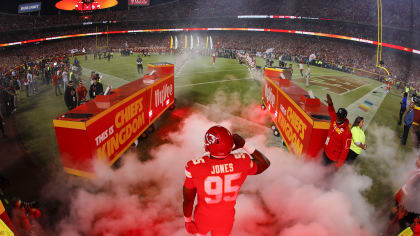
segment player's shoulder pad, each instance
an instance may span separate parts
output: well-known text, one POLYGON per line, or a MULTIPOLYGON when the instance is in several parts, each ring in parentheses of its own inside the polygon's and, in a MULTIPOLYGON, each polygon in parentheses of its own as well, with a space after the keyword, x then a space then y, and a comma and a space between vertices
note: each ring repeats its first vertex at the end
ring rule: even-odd
POLYGON ((193 159, 187 162, 186 167, 192 167, 200 164, 204 164, 206 162, 205 160, 207 156, 203 156, 195 159, 193 159))
POLYGON ((232 153, 235 159, 242 159, 247 160, 251 159, 250 155, 248 153, 244 152, 239 152, 237 153, 232 153))

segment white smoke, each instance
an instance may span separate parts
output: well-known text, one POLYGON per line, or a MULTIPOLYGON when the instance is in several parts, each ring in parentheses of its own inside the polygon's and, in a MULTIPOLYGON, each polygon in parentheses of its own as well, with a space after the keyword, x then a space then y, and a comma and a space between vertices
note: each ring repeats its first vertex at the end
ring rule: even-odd
MULTIPOLYGON (((203 152, 203 135, 208 128, 216 124, 200 114, 192 114, 183 121, 178 130, 169 133, 165 138, 167 142, 151 150, 152 159, 144 162, 138 160, 137 154, 131 153, 124 156, 120 169, 112 169, 98 162, 95 169, 97 178, 90 181, 80 180, 64 182, 60 187, 67 196, 69 211, 57 226, 55 235, 69 236, 88 235, 187 235, 184 228, 182 208, 182 187, 184 179, 184 165, 190 159, 199 157, 203 152)), ((257 176, 251 176, 245 181, 238 198, 236 219, 232 234, 234 236, 260 235, 299 236, 303 235, 330 236, 362 236, 374 234, 373 208, 369 206, 360 193, 371 185, 368 177, 358 175, 351 167, 346 167, 335 173, 314 162, 305 162, 287 153, 278 147, 265 147, 266 137, 260 133, 247 139, 271 160, 271 167, 264 173, 257 176)), ((218 123, 229 128, 242 125, 228 120, 218 123)))
MULTIPOLYGON (((405 150, 400 148, 398 138, 399 135, 387 127, 381 127, 374 124, 368 128, 376 132, 372 132, 370 139, 374 140, 376 144, 371 148, 368 151, 365 156, 374 161, 376 164, 375 168, 381 170, 385 174, 381 177, 391 189, 393 193, 396 193, 406 182, 407 184, 409 178, 413 173, 416 167, 416 162, 419 152, 414 148, 410 150, 405 150)), ((418 193, 416 194, 411 193, 407 199, 411 199, 403 204, 406 205, 407 209, 413 212, 420 213, 420 189, 416 188, 411 190, 418 193)), ((411 133, 409 137, 415 142, 415 134, 411 133)))

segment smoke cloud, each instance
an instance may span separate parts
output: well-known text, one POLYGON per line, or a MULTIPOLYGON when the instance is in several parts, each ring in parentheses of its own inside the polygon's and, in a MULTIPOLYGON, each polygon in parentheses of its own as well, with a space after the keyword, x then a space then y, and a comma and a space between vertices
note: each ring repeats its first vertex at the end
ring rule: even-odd
MULTIPOLYGON (((56 193, 56 200, 66 206, 63 216, 56 224, 52 234, 64 236, 99 235, 187 235, 184 226, 182 208, 182 187, 184 179, 184 166, 188 160, 200 157, 203 153, 203 135, 208 128, 216 124, 200 113, 194 113, 181 122, 178 128, 164 137, 167 142, 158 146, 149 152, 153 159, 146 161, 140 161, 136 153, 127 153, 123 158, 119 169, 112 169, 102 163, 96 163, 95 168, 96 178, 92 180, 83 180, 63 175, 54 190, 62 189, 56 193)), ((241 126, 241 134, 246 133, 247 142, 251 143, 264 153, 271 161, 271 166, 265 173, 255 176, 249 176, 245 182, 238 197, 236 219, 232 234, 234 236, 260 235, 297 236, 307 235, 322 236, 363 236, 374 235, 376 222, 372 222, 374 211, 360 193, 370 187, 370 178, 361 176, 348 166, 337 172, 333 172, 314 161, 305 161, 292 156, 279 147, 266 147, 267 135, 264 129, 252 129, 245 133, 247 120, 220 120, 216 123, 236 131, 241 126)))

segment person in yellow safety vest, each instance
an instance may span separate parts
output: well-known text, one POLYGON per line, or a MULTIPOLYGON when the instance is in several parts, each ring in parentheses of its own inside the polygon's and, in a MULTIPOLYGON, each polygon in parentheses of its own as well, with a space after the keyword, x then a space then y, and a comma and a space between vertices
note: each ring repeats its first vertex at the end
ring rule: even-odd
POLYGON ((13 236, 15 235, 11 229, 0 219, 0 235, 9 236, 13 236))
POLYGON ((420 236, 420 216, 415 219, 413 224, 402 231, 398 236, 420 236))
POLYGON ((6 212, 4 207, 2 201, 0 201, 0 235, 9 236, 14 236, 16 232, 16 230, 13 225, 9 217, 6 212))
POLYGON ((347 163, 351 164, 362 151, 363 150, 361 149, 366 150, 367 146, 365 143, 365 135, 363 129, 362 129, 364 125, 364 118, 360 116, 357 116, 352 126, 351 131, 352 136, 350 148, 349 152, 347 156, 346 161, 347 163))

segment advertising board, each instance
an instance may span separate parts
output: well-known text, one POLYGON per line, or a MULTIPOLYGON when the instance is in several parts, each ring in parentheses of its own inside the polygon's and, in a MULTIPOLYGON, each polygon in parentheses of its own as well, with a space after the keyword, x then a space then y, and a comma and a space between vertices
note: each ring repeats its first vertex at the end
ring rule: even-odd
POLYGON ((41 2, 34 2, 30 3, 20 4, 18 6, 18 13, 24 13, 40 11, 41 9, 41 2))
POLYGON ((150 5, 150 0, 129 0, 129 5, 132 6, 146 6, 150 5))

